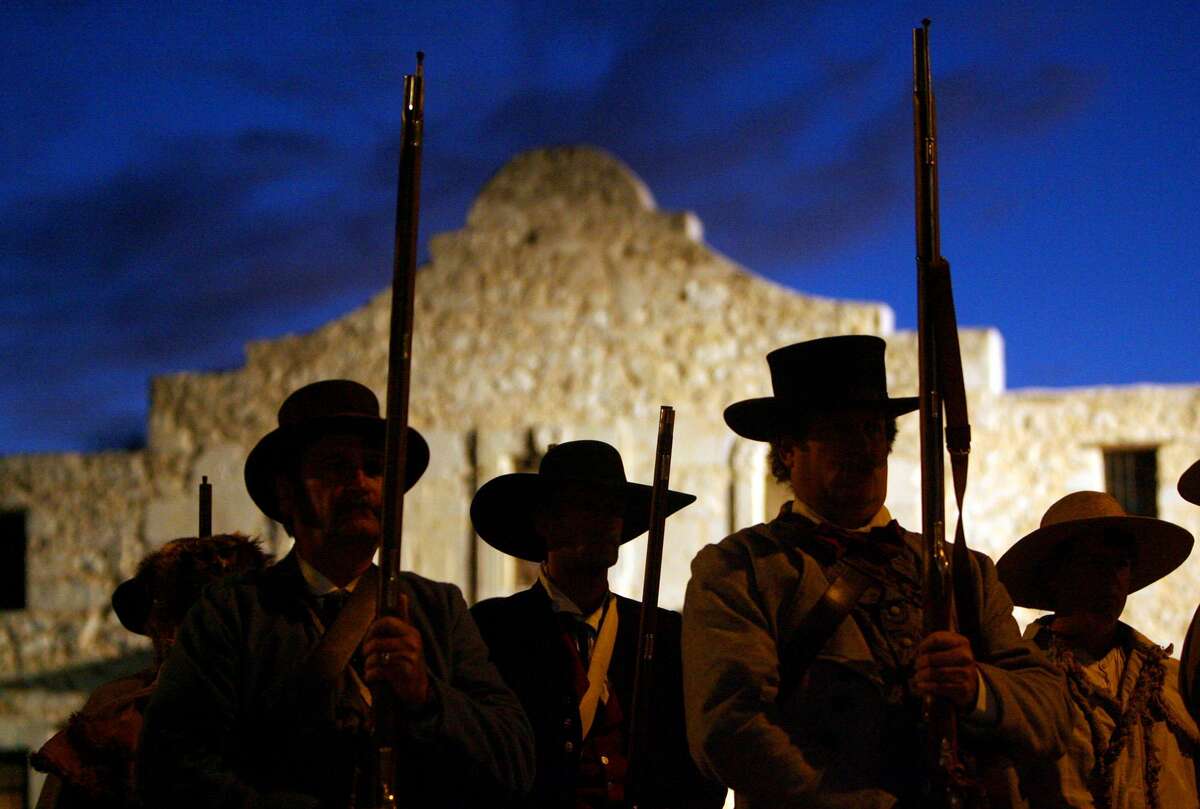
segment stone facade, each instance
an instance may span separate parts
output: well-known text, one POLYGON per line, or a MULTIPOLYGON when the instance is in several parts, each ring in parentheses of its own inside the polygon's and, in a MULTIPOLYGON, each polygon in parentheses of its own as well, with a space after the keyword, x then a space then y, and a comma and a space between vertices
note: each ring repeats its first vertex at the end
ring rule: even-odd
MULTIPOLYGON (((788 342, 837 333, 879 334, 888 338, 889 387, 900 394, 915 391, 915 338, 895 331, 887 306, 804 296, 755 276, 706 246, 694 215, 658 211, 644 185, 613 157, 585 147, 520 154, 489 182, 471 208, 464 229, 432 237, 430 263, 418 273, 411 421, 429 440, 433 457, 429 470, 406 500, 405 565, 425 575, 458 583, 471 600, 513 591, 528 572, 476 540, 467 513, 476 486, 498 474, 533 467, 548 443, 589 436, 619 447, 632 480, 650 480, 658 405, 671 403, 678 410, 672 483, 700 499, 669 522, 662 588, 663 605, 680 607, 690 559, 702 545, 767 515, 782 497, 769 479, 763 446, 734 437, 721 420, 722 409, 732 401, 769 392, 764 353, 788 342)), ((110 592, 146 552, 170 538, 195 533, 196 487, 202 474, 214 482, 214 530, 257 533, 276 554, 286 553, 287 537, 258 513, 245 494, 240 468, 248 450, 274 423, 277 407, 288 391, 319 378, 350 377, 366 383, 384 398, 389 296, 383 291, 363 307, 309 334, 247 345, 245 366, 233 372, 163 376, 152 381, 148 448, 135 453, 0 457, 0 510, 27 510, 29 608, 0 615, 0 748, 36 747, 79 701, 81 694, 36 685, 60 670, 145 649, 119 626, 109 606, 110 592)), ((1071 489, 1104 487, 1102 449, 1115 445, 1158 447, 1160 515, 1200 534, 1200 512, 1177 497, 1174 481, 1200 453, 1200 387, 1144 386, 1080 390, 1006 391, 1002 339, 994 330, 964 329, 962 341, 976 439, 966 523, 973 545, 995 556, 1036 525, 1048 504, 1071 489)), ((1200 590, 1200 560, 1132 599, 1126 617, 1157 640, 1179 642, 1200 590)), ((890 469, 892 510, 907 526, 919 525, 916 424, 902 422, 890 469)), ((626 545, 614 576, 615 589, 637 596, 645 540, 626 545)))

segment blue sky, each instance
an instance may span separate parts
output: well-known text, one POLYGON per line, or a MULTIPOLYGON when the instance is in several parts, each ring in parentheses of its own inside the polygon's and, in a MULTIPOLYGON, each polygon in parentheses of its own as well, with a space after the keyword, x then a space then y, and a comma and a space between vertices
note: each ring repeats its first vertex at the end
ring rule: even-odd
POLYGON ((0 9, 0 210, 0 360, 0 454, 134 445, 144 431, 148 378, 157 373, 237 367, 245 341, 311 329, 360 305, 388 283, 400 87, 417 48, 427 51, 427 111, 422 220, 423 236, 460 227, 470 201, 490 175, 519 150, 552 144, 592 143, 613 151, 644 178, 663 208, 695 210, 712 245, 755 271, 807 293, 888 302, 902 328, 914 325, 910 28, 930 15, 940 134, 943 251, 954 268, 960 323, 1000 327, 1006 338, 1010 387, 1200 382, 1197 213, 1200 209, 1200 8, 1197 4, 980 2, 496 3, 30 3, 11 0, 0 9))

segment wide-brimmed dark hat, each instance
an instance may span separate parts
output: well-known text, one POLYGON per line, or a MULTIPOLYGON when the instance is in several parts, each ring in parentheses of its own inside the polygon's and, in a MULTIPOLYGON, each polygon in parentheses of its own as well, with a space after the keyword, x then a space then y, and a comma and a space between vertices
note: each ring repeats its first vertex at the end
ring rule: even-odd
MULTIPOLYGON (((369 388, 351 380, 326 380, 307 385, 290 394, 281 405, 278 415, 279 427, 264 436, 252 450, 246 460, 244 473, 247 490, 252 499, 266 515, 279 522, 283 519, 277 502, 276 479, 294 460, 294 450, 324 435, 337 434, 360 435, 380 448, 384 447, 386 422, 381 417, 377 398, 369 388)), ((414 485, 426 469, 429 461, 429 448, 423 437, 411 427, 407 431, 406 490, 414 485)))
POLYGON ((1198 460, 1187 469, 1180 478, 1177 487, 1180 494, 1184 499, 1196 505, 1200 505, 1200 460, 1198 460))
POLYGON ((740 436, 760 441, 774 441, 796 420, 814 412, 830 412, 853 408, 878 408, 885 416, 894 417, 918 409, 918 400, 914 397, 892 398, 888 396, 884 356, 886 345, 884 340, 875 336, 847 335, 810 340, 776 349, 767 355, 774 395, 736 402, 725 409, 724 418, 729 427, 740 436))
MULTIPOLYGON (((479 489, 472 502, 470 512, 476 532, 488 544, 506 554, 538 563, 546 558, 545 542, 535 531, 534 514, 536 509, 553 490, 553 485, 566 482, 579 483, 616 492, 624 497, 622 544, 648 531, 652 486, 627 482, 620 453, 613 447, 601 441, 579 440, 559 444, 549 449, 542 459, 537 473, 512 473, 492 479, 479 489)), ((669 490, 666 498, 667 517, 694 502, 696 497, 690 494, 669 490)))
POLYGON ((263 553, 258 541, 238 534, 220 534, 205 538, 188 537, 172 540, 143 559, 133 577, 121 583, 113 592, 111 602, 115 613, 123 626, 134 634, 149 635, 147 624, 157 600, 160 618, 178 625, 206 585, 226 575, 249 570, 259 570, 271 563, 271 557, 263 553))
POLYGON ((1078 538, 1098 540, 1108 531, 1115 531, 1132 539, 1133 547, 1129 593, 1134 592, 1166 576, 1185 561, 1193 547, 1193 537, 1188 531, 1172 523, 1153 518, 1129 515, 1112 495, 1100 492, 1080 491, 1061 498, 1048 509, 1039 528, 1019 540, 997 562, 997 572, 1016 605, 1045 610, 1055 609, 1051 567, 1055 551, 1068 541, 1078 538))

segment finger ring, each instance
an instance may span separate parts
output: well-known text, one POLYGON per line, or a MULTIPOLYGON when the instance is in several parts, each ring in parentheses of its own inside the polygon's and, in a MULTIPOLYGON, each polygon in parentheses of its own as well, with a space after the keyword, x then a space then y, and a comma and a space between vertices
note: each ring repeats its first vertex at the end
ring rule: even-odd
POLYGON ((386 651, 381 654, 381 661, 384 665, 388 665, 390 660, 390 652, 386 651))

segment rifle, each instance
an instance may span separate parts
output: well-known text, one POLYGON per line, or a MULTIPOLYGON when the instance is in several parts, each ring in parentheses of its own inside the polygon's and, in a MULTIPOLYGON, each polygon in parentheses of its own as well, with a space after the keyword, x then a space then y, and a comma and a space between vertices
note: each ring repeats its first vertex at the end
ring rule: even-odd
MULTIPOLYGON (((386 413, 386 434, 384 456, 381 563, 377 608, 377 615, 407 617, 401 609, 399 582, 407 451, 411 358, 418 230, 420 173, 423 136, 423 53, 418 51, 415 74, 405 75, 396 208, 386 413)), ((393 809, 397 804, 395 792, 395 698, 386 682, 371 685, 377 789, 373 805, 393 809)))
POLYGON ((651 726, 649 709, 653 684, 655 645, 659 591, 675 415, 672 407, 664 405, 660 409, 660 413, 650 507, 650 518, 639 628, 638 651, 636 662, 630 720, 626 802, 631 809, 638 807, 645 785, 646 755, 650 747, 651 726))
MULTIPOLYGON (((922 497, 922 529, 925 546, 925 632, 960 631, 976 644, 978 636, 978 611, 969 574, 970 562, 962 521, 970 440, 970 432, 949 265, 940 252, 936 118, 929 54, 929 19, 913 30, 914 116, 914 150, 917 268, 920 438, 922 497), (949 449, 957 504, 959 512, 952 558, 947 558, 944 539, 945 493, 944 447, 949 449), (943 408, 946 416, 945 441, 943 445, 943 408)), ((981 794, 959 757, 955 707, 944 699, 925 696, 921 715, 928 734, 930 776, 926 784, 926 800, 934 806, 960 807, 978 799, 981 794)))
POLYGON ((212 487, 208 480, 207 476, 202 476, 202 480, 199 486, 199 515, 198 538, 212 537, 212 487))

